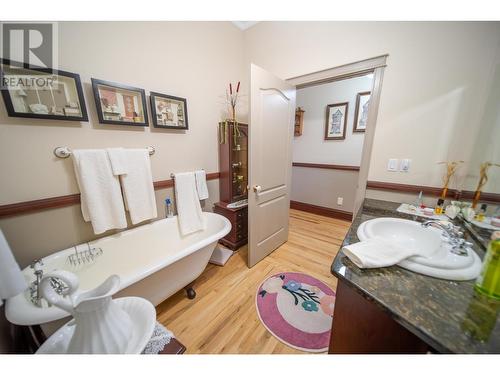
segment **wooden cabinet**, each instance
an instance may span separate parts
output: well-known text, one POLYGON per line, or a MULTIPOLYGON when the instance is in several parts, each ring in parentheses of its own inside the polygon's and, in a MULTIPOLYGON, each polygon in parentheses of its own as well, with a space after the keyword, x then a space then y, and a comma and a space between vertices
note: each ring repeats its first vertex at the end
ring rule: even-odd
POLYGON ((247 243, 247 222, 248 212, 247 207, 233 208, 227 208, 227 204, 242 200, 247 198, 248 180, 248 124, 236 123, 229 121, 219 123, 219 168, 220 176, 219 181, 220 197, 220 201, 214 205, 214 212, 223 215, 231 222, 232 228, 231 232, 219 242, 233 250, 235 250, 247 243))
POLYGON ((220 241, 223 245, 233 250, 236 250, 248 242, 248 207, 234 208, 227 208, 227 202, 218 202, 214 204, 214 212, 226 217, 231 222, 232 228, 230 232, 223 238, 220 241))
POLYGON ((427 353, 430 349, 428 345, 393 319, 390 314, 362 295, 340 278, 337 285, 336 297, 329 349, 329 354, 408 354, 427 353))
POLYGON ((219 123, 219 168, 220 176, 219 180, 220 188, 220 201, 230 203, 247 198, 248 172, 248 126, 238 122, 236 126, 232 121, 228 121, 219 123))

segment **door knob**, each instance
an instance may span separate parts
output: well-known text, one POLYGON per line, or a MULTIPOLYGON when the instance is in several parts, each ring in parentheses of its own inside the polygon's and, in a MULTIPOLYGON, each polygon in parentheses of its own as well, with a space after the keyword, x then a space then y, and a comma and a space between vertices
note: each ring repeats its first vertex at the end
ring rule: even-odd
POLYGON ((254 192, 258 195, 261 191, 262 189, 260 185, 254 185, 253 188, 254 192))

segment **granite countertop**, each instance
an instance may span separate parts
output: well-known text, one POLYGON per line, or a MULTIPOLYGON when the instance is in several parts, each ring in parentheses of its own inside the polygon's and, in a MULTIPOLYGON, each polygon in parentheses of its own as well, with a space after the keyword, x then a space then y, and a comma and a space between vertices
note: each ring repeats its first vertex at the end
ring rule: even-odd
MULTIPOLYGON (((340 250, 335 258, 331 268, 332 273, 367 299, 374 302, 391 315, 394 320, 413 333, 437 351, 445 353, 500 353, 500 301, 496 301, 483 296, 474 291, 474 281, 448 281, 418 274, 396 266, 374 269, 359 269, 340 250)), ((369 199, 365 199, 363 207, 359 212, 345 238, 342 246, 359 242, 356 232, 358 227, 362 222, 379 217, 397 217, 420 221, 426 219, 396 212, 399 203, 369 199)), ((482 259, 484 253, 483 248, 466 233, 466 239, 474 243, 474 249, 482 259)))

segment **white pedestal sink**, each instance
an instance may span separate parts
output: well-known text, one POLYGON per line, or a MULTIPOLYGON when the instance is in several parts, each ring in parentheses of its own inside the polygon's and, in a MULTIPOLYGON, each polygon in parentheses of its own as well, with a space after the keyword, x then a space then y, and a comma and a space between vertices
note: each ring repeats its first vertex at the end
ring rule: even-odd
POLYGON ((471 280, 477 278, 481 269, 481 260, 473 250, 467 250, 467 255, 459 255, 452 253, 450 245, 444 240, 441 230, 430 227, 425 228, 418 222, 397 218, 377 218, 362 223, 358 228, 357 232, 358 238, 362 241, 375 237, 379 237, 401 246, 415 250, 421 255, 408 258, 398 263, 400 267, 425 275, 448 280, 471 280))

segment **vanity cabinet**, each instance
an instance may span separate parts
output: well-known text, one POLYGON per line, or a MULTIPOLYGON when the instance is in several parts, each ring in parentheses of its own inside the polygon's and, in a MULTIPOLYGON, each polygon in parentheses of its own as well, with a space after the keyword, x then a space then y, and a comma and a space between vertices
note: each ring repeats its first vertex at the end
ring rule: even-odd
POLYGON ((214 212, 226 217, 231 223, 232 227, 232 231, 219 242, 233 250, 235 250, 247 243, 248 234, 247 233, 248 211, 247 207, 231 208, 226 207, 230 203, 240 201, 247 198, 248 180, 248 125, 231 121, 219 122, 219 171, 220 175, 219 179, 220 201, 214 205, 214 212))

